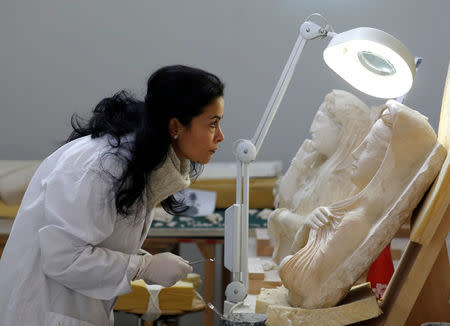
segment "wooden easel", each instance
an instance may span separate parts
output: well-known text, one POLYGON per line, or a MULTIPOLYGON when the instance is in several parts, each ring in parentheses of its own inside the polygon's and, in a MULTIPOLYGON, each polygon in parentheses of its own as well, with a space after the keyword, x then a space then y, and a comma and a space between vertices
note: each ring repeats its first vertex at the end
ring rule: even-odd
MULTIPOLYGON (((377 318, 358 324, 360 325, 381 326, 420 325, 425 322, 436 321, 450 321, 450 269, 445 241, 450 228, 450 154, 448 153, 445 161, 438 176, 420 208, 413 218, 413 223, 409 243, 389 284, 382 301, 381 306, 383 314, 377 318)), ((443 96, 438 135, 438 140, 449 152, 450 135, 450 64, 449 67, 443 96)))

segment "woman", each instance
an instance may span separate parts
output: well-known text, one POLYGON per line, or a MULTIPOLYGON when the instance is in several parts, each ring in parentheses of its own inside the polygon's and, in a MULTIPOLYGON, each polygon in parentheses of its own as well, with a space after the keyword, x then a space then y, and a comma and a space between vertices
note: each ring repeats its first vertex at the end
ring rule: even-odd
POLYGON ((358 189, 350 180, 351 163, 349 159, 351 151, 361 142, 370 129, 371 121, 369 107, 355 96, 342 90, 334 90, 326 95, 315 116, 310 128, 311 140, 306 139, 298 151, 286 173, 277 184, 276 204, 278 208, 271 215, 268 222, 268 230, 274 244, 273 260, 279 264, 284 257, 292 252, 291 247, 298 229, 304 224, 301 242, 306 243, 309 226, 306 226, 306 217, 318 206, 330 204, 348 197, 356 193, 358 189))
POLYGON ((289 291, 289 301, 291 305, 312 309, 334 306, 346 293, 392 239, 399 228, 410 215, 437 174, 445 158, 446 151, 437 141, 436 135, 426 118, 419 113, 397 102, 390 100, 380 119, 376 122, 363 142, 352 154, 354 158, 352 181, 364 189, 351 198, 331 205, 321 217, 328 220, 320 228, 311 230, 307 244, 285 262, 280 271, 280 276, 284 285, 289 291))
POLYGON ((223 92, 224 86, 217 76, 201 70, 184 66, 168 66, 158 70, 149 77, 145 102, 139 102, 123 92, 101 101, 96 107, 90 120, 85 124, 76 119, 72 121, 74 129, 66 144, 45 159, 33 177, 25 194, 0 263, 0 319, 3 325, 78 325, 113 325, 113 306, 118 296, 131 291, 130 281, 137 279, 169 287, 193 270, 186 260, 171 253, 137 255, 152 222, 151 211, 159 201, 167 212, 183 212, 184 205, 174 199, 173 194, 189 186, 190 174, 196 173, 196 165, 208 163, 224 137, 220 125, 224 107, 223 92))

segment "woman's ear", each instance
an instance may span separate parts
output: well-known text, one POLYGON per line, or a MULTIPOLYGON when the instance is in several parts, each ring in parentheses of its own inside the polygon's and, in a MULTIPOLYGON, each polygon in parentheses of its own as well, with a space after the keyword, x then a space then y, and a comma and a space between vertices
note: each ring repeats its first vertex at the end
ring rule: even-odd
POLYGON ((168 129, 169 133, 171 138, 176 139, 177 139, 180 131, 182 130, 183 126, 179 121, 177 118, 172 118, 169 120, 168 129))

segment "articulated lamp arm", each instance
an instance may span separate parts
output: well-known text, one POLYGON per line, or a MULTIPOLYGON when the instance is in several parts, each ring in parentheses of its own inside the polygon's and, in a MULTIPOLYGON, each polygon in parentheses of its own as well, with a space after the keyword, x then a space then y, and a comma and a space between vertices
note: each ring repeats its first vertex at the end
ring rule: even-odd
POLYGON ((254 161, 260 149, 274 117, 279 107, 288 86, 290 82, 298 60, 307 41, 319 37, 334 36, 335 33, 330 31, 329 25, 322 27, 310 21, 305 21, 300 28, 300 33, 279 80, 266 108, 263 116, 257 128, 252 140, 239 140, 234 143, 233 147, 233 151, 236 156, 237 160, 236 195, 236 204, 227 209, 225 215, 225 253, 224 261, 225 267, 232 272, 232 282, 227 286, 226 293, 226 300, 224 306, 224 313, 227 314, 232 306, 246 298, 248 290, 248 221, 249 199, 249 178, 248 167, 250 162, 254 161))
POLYGON ((300 28, 300 33, 279 80, 266 108, 265 112, 260 122, 252 139, 252 143, 256 146, 256 155, 258 154, 269 128, 282 100, 291 79, 300 56, 307 41, 313 39, 321 37, 332 36, 328 24, 326 27, 322 27, 310 21, 305 21, 300 28))

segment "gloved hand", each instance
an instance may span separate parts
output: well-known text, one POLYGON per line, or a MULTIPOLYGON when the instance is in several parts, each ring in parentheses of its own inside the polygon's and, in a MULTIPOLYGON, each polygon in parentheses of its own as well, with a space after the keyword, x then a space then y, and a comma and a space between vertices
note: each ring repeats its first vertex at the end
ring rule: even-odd
POLYGON ((333 217, 333 216, 330 212, 326 207, 321 206, 314 209, 311 214, 307 217, 306 222, 306 223, 310 228, 318 230, 318 229, 322 228, 327 224, 330 222, 333 217))
POLYGON ((179 256, 168 252, 158 254, 154 255, 148 254, 141 256, 142 260, 137 273, 134 279, 143 279, 146 283, 153 284, 158 284, 167 287, 174 285, 178 281, 187 277, 187 274, 193 272, 192 266, 190 266, 188 262, 179 256))

